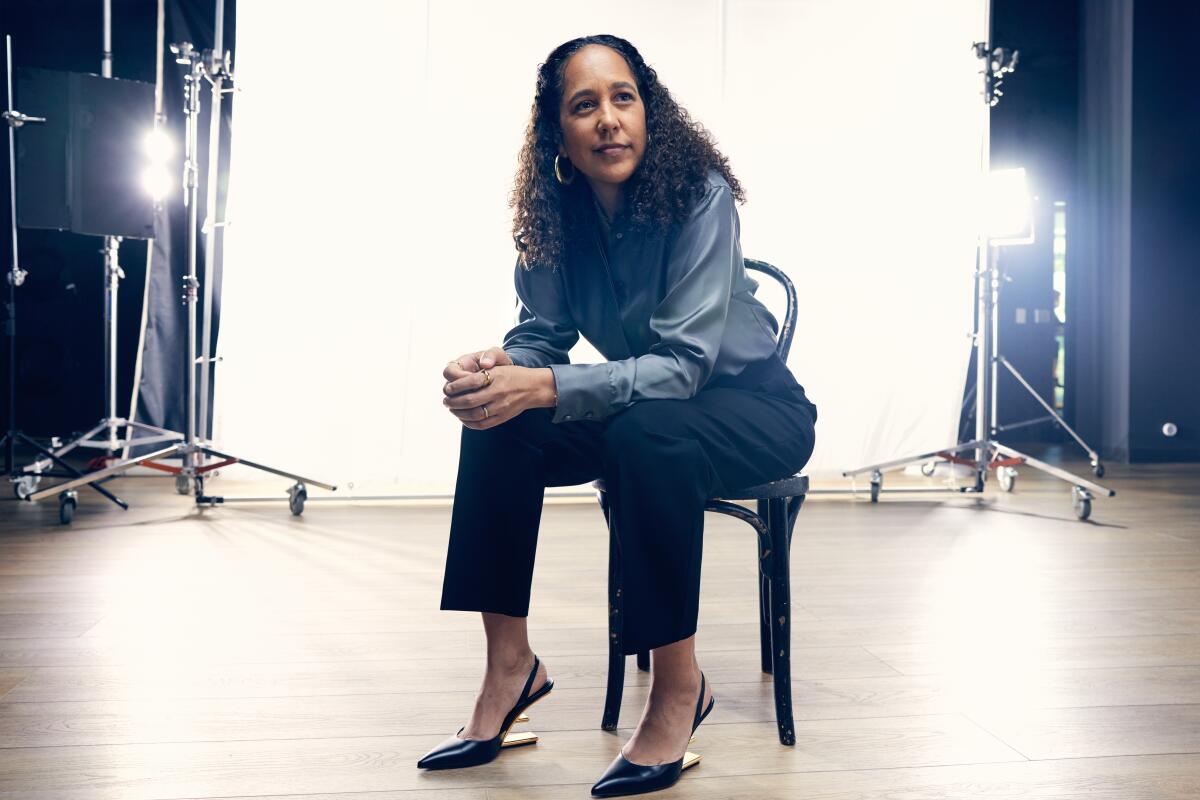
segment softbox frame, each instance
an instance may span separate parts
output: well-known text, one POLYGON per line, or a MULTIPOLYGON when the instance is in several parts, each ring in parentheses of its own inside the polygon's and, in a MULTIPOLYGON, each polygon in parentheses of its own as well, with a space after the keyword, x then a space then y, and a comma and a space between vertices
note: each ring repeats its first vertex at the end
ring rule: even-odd
POLYGON ((154 234, 154 201, 140 180, 147 164, 142 145, 154 119, 154 85, 144 82, 100 77, 95 75, 28 68, 15 70, 18 102, 24 113, 47 120, 43 123, 23 125, 17 132, 17 219, 20 227, 65 230, 81 234, 146 239, 154 234))

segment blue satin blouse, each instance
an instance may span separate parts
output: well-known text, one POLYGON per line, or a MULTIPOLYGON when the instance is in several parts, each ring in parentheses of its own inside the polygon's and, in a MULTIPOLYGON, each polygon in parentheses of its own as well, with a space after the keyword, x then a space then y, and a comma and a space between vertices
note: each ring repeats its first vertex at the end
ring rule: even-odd
POLYGON ((506 333, 502 346, 516 365, 551 368, 558 396, 553 422, 602 419, 644 399, 690 399, 711 379, 739 374, 747 365, 773 356, 779 323, 754 294, 759 284, 746 274, 740 244, 740 222, 730 187, 718 171, 709 170, 707 190, 686 222, 672 226, 665 234, 633 230, 621 213, 609 224, 598 207, 594 238, 570 244, 560 269, 524 268, 518 260, 515 270, 516 324, 506 333), (568 352, 582 334, 608 361, 594 364, 570 364, 568 352))

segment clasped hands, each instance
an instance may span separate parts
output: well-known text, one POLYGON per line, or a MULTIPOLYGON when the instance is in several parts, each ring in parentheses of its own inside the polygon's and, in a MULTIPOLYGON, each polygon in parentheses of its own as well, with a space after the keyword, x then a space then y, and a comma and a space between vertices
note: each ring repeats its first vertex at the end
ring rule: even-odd
POLYGON ((443 405, 467 427, 477 430, 487 429, 504 423, 530 408, 554 406, 554 378, 550 368, 528 368, 515 365, 502 348, 494 347, 483 351, 469 353, 447 363, 443 373, 445 379, 443 405))

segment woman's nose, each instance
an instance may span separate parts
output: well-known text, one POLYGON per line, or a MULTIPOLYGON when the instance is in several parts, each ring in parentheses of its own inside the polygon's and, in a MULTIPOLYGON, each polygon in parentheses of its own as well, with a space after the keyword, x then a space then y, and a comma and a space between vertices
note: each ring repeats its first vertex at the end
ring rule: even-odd
POLYGON ((613 106, 607 103, 603 103, 600 107, 598 118, 598 126, 601 131, 605 131, 612 132, 618 125, 617 118, 613 106))

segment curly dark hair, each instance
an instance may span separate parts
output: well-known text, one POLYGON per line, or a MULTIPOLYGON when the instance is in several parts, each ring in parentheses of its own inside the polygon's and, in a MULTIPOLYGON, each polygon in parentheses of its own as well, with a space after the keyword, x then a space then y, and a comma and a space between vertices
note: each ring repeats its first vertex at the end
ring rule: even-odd
POLYGON ((554 268, 561 262, 567 243, 577 232, 591 210, 591 191, 586 181, 578 180, 564 186, 554 178, 554 161, 562 134, 559 118, 565 68, 570 57, 587 45, 603 45, 621 54, 634 76, 645 110, 648 144, 641 163, 626 184, 626 202, 631 226, 665 232, 672 224, 684 222, 705 192, 708 170, 717 169, 729 185, 736 200, 744 202, 744 191, 729 167, 728 160, 717 149, 709 132, 679 105, 635 47, 625 39, 610 35, 593 35, 573 39, 556 47, 538 69, 535 97, 520 154, 517 173, 509 204, 514 210, 513 237, 523 265, 529 270, 539 263, 554 268))

